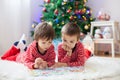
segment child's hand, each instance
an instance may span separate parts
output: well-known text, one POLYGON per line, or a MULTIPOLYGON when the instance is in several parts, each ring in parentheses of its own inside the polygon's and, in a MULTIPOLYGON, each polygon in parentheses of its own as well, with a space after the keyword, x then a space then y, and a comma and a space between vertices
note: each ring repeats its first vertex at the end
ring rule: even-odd
POLYGON ((58 62, 54 64, 51 68, 55 68, 62 67, 67 67, 67 64, 65 63, 58 62))
POLYGON ((66 53, 68 54, 66 55, 71 56, 72 52, 72 50, 66 53))
POLYGON ((41 65, 43 60, 40 58, 36 58, 35 61, 34 68, 38 69, 40 65, 41 65))
POLYGON ((39 69, 44 69, 48 67, 47 64, 47 62, 40 58, 36 58, 35 61, 34 68, 39 69))
POLYGON ((72 52, 72 49, 66 45, 63 45, 62 47, 66 52, 67 50, 67 55, 70 56, 71 56, 72 52))
POLYGON ((62 47, 65 51, 70 52, 72 50, 69 46, 65 45, 62 46, 62 47))
POLYGON ((49 66, 47 66, 47 62, 46 61, 42 61, 42 64, 40 65, 40 69, 45 69, 49 66))

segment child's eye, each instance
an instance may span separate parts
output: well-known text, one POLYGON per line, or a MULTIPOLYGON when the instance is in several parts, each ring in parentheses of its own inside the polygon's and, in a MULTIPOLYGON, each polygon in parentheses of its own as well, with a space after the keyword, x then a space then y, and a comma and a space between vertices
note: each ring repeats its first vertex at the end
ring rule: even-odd
POLYGON ((51 43, 53 42, 48 42, 51 43))
POLYGON ((65 42, 66 42, 66 40, 62 40, 65 42))
POLYGON ((42 42, 42 44, 45 44, 45 42, 42 42))

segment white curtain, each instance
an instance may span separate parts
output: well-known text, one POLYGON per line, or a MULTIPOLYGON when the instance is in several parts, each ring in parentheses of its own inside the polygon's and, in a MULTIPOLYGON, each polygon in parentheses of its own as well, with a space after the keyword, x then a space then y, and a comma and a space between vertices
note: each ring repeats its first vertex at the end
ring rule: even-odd
POLYGON ((11 45, 12 45, 14 41, 19 40, 23 33, 25 33, 28 38, 29 38, 30 34, 31 18, 31 4, 30 0, 0 0, 0 55, 4 53, 7 49, 9 49, 11 45))

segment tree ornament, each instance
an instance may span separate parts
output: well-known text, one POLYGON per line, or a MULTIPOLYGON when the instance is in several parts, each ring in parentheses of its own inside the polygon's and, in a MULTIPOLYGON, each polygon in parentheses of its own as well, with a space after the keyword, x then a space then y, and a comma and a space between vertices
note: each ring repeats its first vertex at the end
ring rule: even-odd
POLYGON ((70 16, 69 19, 72 20, 75 18, 72 16, 70 16))
POLYGON ((64 17, 64 14, 62 14, 62 17, 64 17))
POLYGON ((86 10, 84 7, 81 11, 82 15, 83 14, 87 11, 86 10))
POLYGON ((78 13, 81 14, 82 14, 81 10, 78 10, 78 13))
POLYGON ((75 19, 78 17, 74 16, 74 20, 75 19))
POLYGON ((85 24, 84 29, 88 30, 89 28, 87 24, 86 26, 85 24))
POLYGON ((83 20, 87 21, 86 20, 86 17, 84 16, 82 16, 83 20))
POLYGON ((42 22, 46 20, 41 19, 41 23, 42 22))
POLYGON ((84 36, 84 32, 83 34, 81 31, 80 36, 84 36))
POLYGON ((69 9, 68 8, 67 13, 70 13, 72 11, 69 9))
POLYGON ((81 19, 81 15, 77 15, 78 19, 81 19))
POLYGON ((58 19, 57 19, 55 19, 55 23, 57 23, 58 25, 59 21, 58 19))
POLYGON ((71 9, 72 9, 72 7, 68 8, 71 9))
POLYGON ((89 27, 92 25, 88 24, 88 28, 89 27))
POLYGON ((55 9, 54 14, 58 15, 56 14, 58 14, 58 9, 55 9))
POLYGON ((44 6, 43 11, 43 12, 47 12, 46 8, 44 6))
POLYGON ((32 24, 32 28, 35 28, 35 24, 32 24))
POLYGON ((63 20, 62 23, 63 26, 65 24, 63 20))
POLYGON ((75 12, 75 14, 78 14, 79 12, 80 11, 76 9, 75 12))
POLYGON ((52 26, 52 22, 50 22, 52 21, 48 22, 48 24, 52 26))
POLYGON ((65 7, 62 7, 63 10, 65 10, 65 7))
POLYGON ((66 5, 66 2, 62 2, 62 5, 66 5))
POLYGON ((63 0, 64 2, 68 2, 68 0, 63 0))
POLYGON ((90 14, 90 10, 86 10, 86 14, 90 14))
POLYGON ((91 16, 90 18, 91 22, 93 19, 91 16))
POLYGON ((59 24, 56 25, 59 26, 59 24))
POLYGON ((45 7, 49 5, 47 4, 45 4, 45 7))
POLYGON ((50 0, 43 0, 47 3, 50 3, 50 0))

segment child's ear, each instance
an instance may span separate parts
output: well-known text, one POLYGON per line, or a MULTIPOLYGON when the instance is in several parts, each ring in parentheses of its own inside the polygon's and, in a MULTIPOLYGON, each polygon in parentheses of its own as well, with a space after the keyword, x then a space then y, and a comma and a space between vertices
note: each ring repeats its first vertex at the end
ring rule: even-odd
POLYGON ((77 38, 78 43, 80 40, 80 38, 77 38))

